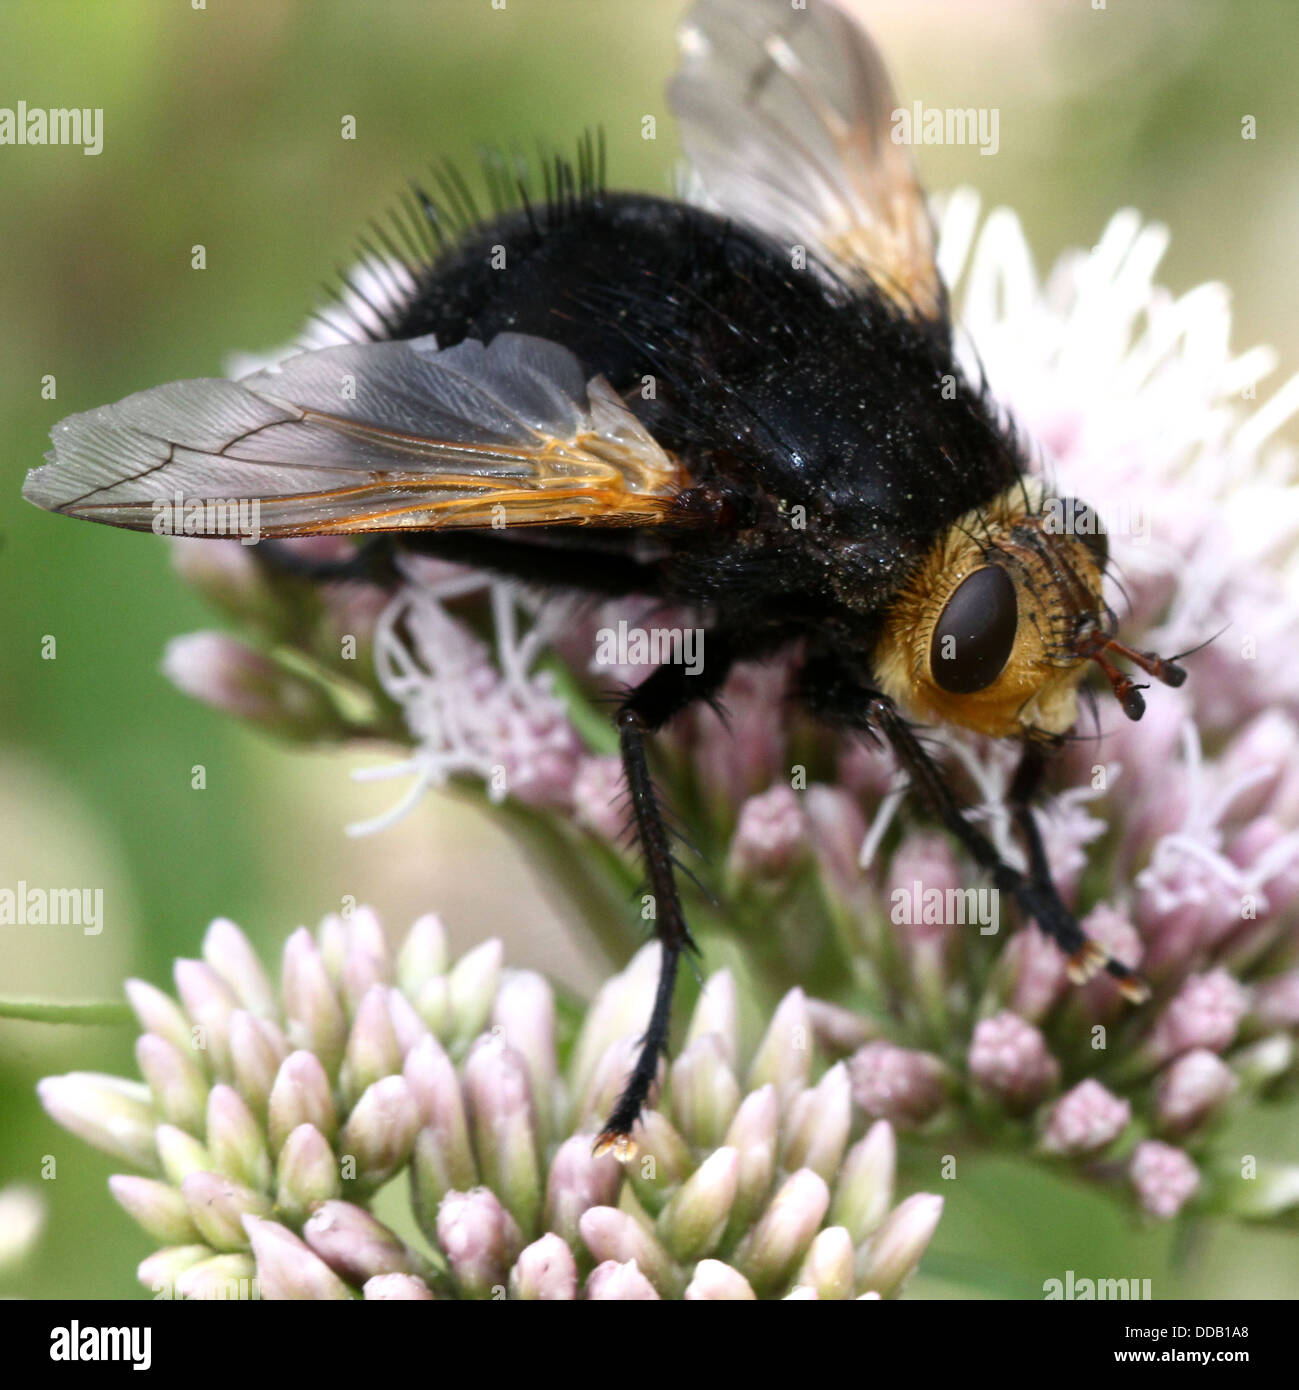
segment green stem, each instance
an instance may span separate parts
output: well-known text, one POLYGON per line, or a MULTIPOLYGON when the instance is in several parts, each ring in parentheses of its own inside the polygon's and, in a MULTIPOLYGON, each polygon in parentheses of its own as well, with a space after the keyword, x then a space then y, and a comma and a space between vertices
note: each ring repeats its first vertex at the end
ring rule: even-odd
POLYGON ((117 1001, 80 1002, 64 1002, 33 1000, 0 999, 0 1017, 52 1024, 115 1025, 132 1022, 133 1012, 126 1003, 117 1001))

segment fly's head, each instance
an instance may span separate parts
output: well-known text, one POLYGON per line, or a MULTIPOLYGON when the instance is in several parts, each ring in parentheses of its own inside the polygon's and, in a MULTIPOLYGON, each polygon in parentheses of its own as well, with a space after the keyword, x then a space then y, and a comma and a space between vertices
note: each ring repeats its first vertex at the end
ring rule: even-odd
POLYGON ((1175 687, 1185 680, 1184 669, 1153 654, 1134 651, 1114 638, 1114 616, 1102 597, 1102 581, 1107 559, 1107 539, 1094 511, 1083 502, 1045 496, 1039 485, 1026 480, 980 511, 969 514, 947 529, 918 565, 888 609, 874 655, 875 674, 884 694, 925 722, 948 722, 994 738, 1052 739, 1065 734, 1077 720, 1077 691, 1090 660, 1100 666, 1128 718, 1139 719, 1145 710, 1140 688, 1112 660, 1121 656, 1155 679, 1175 687))

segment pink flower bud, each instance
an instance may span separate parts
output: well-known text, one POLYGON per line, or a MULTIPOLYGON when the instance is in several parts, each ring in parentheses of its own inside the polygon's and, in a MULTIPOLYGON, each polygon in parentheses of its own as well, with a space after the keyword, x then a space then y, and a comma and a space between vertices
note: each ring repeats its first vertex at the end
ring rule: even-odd
POLYGON ((352 1295, 341 1279, 295 1235, 277 1222, 249 1216, 243 1221, 257 1264, 257 1273, 262 1297, 266 1299, 316 1300, 321 1299, 348 1299, 352 1295))
POLYGON ((207 1147, 215 1169, 261 1192, 269 1187, 271 1172, 270 1159, 260 1125, 248 1105, 233 1087, 223 1084, 213 1086, 207 1098, 206 1117, 207 1147))
POLYGON ((328 1072, 334 1072, 342 1058, 347 1036, 346 1017, 315 941, 305 928, 299 928, 284 943, 282 985, 287 1021, 287 1034, 293 1046, 315 1054, 328 1072))
POLYGON ((1155 1090, 1155 1109, 1162 1131, 1172 1134, 1182 1135, 1202 1123, 1225 1102, 1238 1085, 1233 1071, 1213 1052, 1202 1048, 1195 1048, 1174 1059, 1158 1078, 1155 1090))
POLYGON ((830 1227, 821 1231, 814 1240, 803 1263, 796 1280, 797 1285, 811 1289, 820 1300, 844 1300, 853 1298, 855 1290, 855 1253, 849 1232, 844 1227, 830 1227))
POLYGON ((138 1083, 95 1073, 74 1072, 63 1076, 45 1078, 36 1085, 40 1102, 50 1117, 67 1130, 107 1153, 148 1171, 157 1171, 159 1157, 155 1147, 155 1120, 148 1088, 138 1083))
POLYGON ((789 776, 785 761, 786 734, 785 695, 789 679, 788 662, 774 660, 761 664, 741 664, 732 672, 720 696, 727 715, 724 724, 711 708, 697 708, 693 713, 692 749, 701 782, 725 804, 734 806, 780 777, 789 776))
POLYGON ((1204 974, 1191 976, 1160 1014, 1147 1045, 1147 1054, 1160 1063, 1193 1048, 1206 1048, 1219 1053, 1230 1045, 1248 1008, 1248 994, 1226 970, 1219 968, 1204 974))
POLYGON ((1047 1152, 1071 1156, 1094 1153, 1108 1146, 1126 1128, 1131 1116, 1131 1103, 1117 1097, 1095 1080, 1088 1078, 1063 1095, 1052 1108, 1043 1133, 1042 1146, 1047 1152))
POLYGON ((234 1251, 246 1248, 247 1242, 243 1221, 246 1216, 270 1216, 273 1207, 268 1198, 231 1179, 209 1172, 194 1172, 183 1180, 181 1189, 191 1220, 207 1244, 220 1251, 234 1251))
POLYGON ((871 1240, 862 1272, 860 1286, 888 1297, 896 1292, 917 1267, 934 1233, 943 1208, 943 1198, 930 1194, 916 1194, 905 1199, 885 1220, 871 1240))
POLYGON ((190 1217, 183 1195, 176 1188, 157 1180, 130 1175, 115 1175, 109 1179, 109 1191, 130 1217, 153 1238, 163 1245, 182 1245, 200 1242, 201 1237, 190 1217))
POLYGON ((670 1069, 672 1115, 687 1139, 698 1147, 711 1147, 720 1143, 740 1104, 741 1088, 728 1063, 725 1046, 716 1035, 705 1034, 689 1045, 673 1062, 670 1069))
POLYGON ((311 741, 331 732, 346 730, 328 697, 318 687, 281 666, 267 655, 224 633, 204 631, 173 638, 164 649, 162 673, 183 693, 231 716, 257 724, 267 730, 296 741, 311 741))
POLYGON ((478 1188, 466 1193, 450 1192, 442 1199, 436 1222, 437 1238, 458 1283, 468 1297, 489 1298, 494 1288, 506 1286, 509 1270, 524 1245, 517 1224, 489 1189, 478 1188))
POLYGON ((173 976, 184 1008, 196 1031, 192 1046, 204 1052, 211 1072, 223 1079, 231 1079, 233 1075, 229 1045, 230 1015, 240 1006, 237 997, 227 984, 206 963, 190 960, 177 960, 173 968, 173 976))
POLYGON ((230 1050, 235 1086, 263 1120, 266 1116, 269 1099, 278 1071, 289 1052, 287 1040, 277 1024, 241 1009, 232 1013, 230 1023, 230 1050))
POLYGON ((162 1038, 146 1033, 137 1039, 135 1047, 136 1061, 142 1075, 149 1084, 156 1108, 167 1120, 196 1135, 203 1134, 204 1116, 209 1086, 208 1078, 190 1050, 181 1050, 162 1038))
POLYGON ((449 960, 446 931, 439 917, 434 914, 426 914, 417 919, 412 925, 400 947, 395 965, 398 984, 412 999, 417 998, 422 987, 429 979, 445 974, 449 960))
POLYGON ((751 1286, 742 1274, 729 1265, 715 1259, 704 1259, 696 1265, 693 1277, 682 1297, 688 1301, 755 1301, 756 1296, 751 1286))
POLYGON ((806 1086, 811 1070, 814 1035, 805 995, 801 989, 796 988, 789 991, 780 1002, 760 1043, 750 1067, 748 1083, 751 1090, 772 1082, 783 1103, 806 1086))
POLYGON ((676 1294, 683 1281, 674 1262, 657 1238, 626 1212, 607 1206, 589 1208, 580 1218, 579 1225, 581 1236, 592 1257, 598 1262, 634 1263, 661 1294, 676 1294))
POLYGON ((386 1076, 394 1075, 401 1070, 403 1058, 393 1025, 388 1000, 389 991, 385 985, 375 982, 366 990, 358 1005, 348 1036, 340 1076, 341 1087, 345 1100, 353 1101, 370 1085, 386 1076))
POLYGON ((1186 1202, 1198 1189, 1200 1182, 1199 1174, 1193 1162, 1183 1150, 1152 1139, 1138 1144, 1129 1167, 1129 1175, 1142 1207, 1153 1216, 1163 1219, 1174 1217, 1186 1202))
POLYGON ((572 1248, 580 1238, 579 1225, 581 1215, 591 1207, 610 1205, 616 1198, 622 1175, 619 1163, 611 1156, 596 1157, 592 1155, 590 1137, 573 1136, 563 1142, 552 1161, 548 1178, 545 1211, 545 1224, 563 1237, 572 1248))
POLYGON ((946 1097, 947 1070, 941 1060, 932 1054, 899 1047, 884 1041, 869 1042, 857 1051, 849 1061, 853 1098, 866 1114, 909 1127, 922 1125, 940 1109, 946 1097))
POLYGON ((425 1282, 414 1275, 394 1273, 374 1276, 366 1281, 363 1287, 363 1294, 366 1301, 434 1301, 434 1295, 425 1282))
POLYGON ((423 1270, 423 1262, 390 1230, 364 1209, 346 1201, 330 1200, 322 1203, 314 1210, 303 1226, 303 1238, 311 1249, 351 1285, 362 1285, 373 1276, 397 1273, 419 1275, 423 1270))
POLYGON ((577 1299, 579 1276, 576 1261, 568 1245, 556 1234, 548 1233, 522 1250, 509 1275, 509 1288, 511 1298, 540 1301, 564 1301, 577 1299))
POLYGON ((204 959, 232 989, 242 1007, 262 1018, 273 1018, 278 1010, 274 992, 263 968, 247 937, 233 922, 219 917, 210 924, 204 937, 202 951, 204 959))
POLYGON ((993 1016, 982 1020, 975 1027, 967 1056, 967 1063, 971 1077, 983 1090, 999 1097, 1015 1110, 1024 1109, 1036 1103, 1058 1081, 1059 1065, 1048 1051, 1042 1033, 1007 1009, 993 1016))
POLYGON ((338 1162, 326 1139, 313 1125, 303 1123, 291 1132, 279 1153, 276 1172, 276 1205, 282 1215, 301 1221, 318 1203, 342 1196, 342 1185, 338 1162))
POLYGON ((886 1120, 877 1120, 846 1155, 837 1179, 829 1219, 833 1225, 845 1228, 855 1243, 859 1243, 879 1227, 892 1204, 896 1163, 896 1138, 892 1127, 886 1120))
POLYGON ((475 1042, 465 1063, 463 1089, 476 1153, 483 1179, 500 1197, 523 1230, 533 1230, 542 1206, 541 1177, 538 1166, 535 1112, 526 1064, 520 1054, 496 1036, 486 1035, 475 1042))
POLYGON ((785 1130, 785 1141, 781 1164, 787 1171, 802 1168, 816 1172, 829 1183, 833 1182, 843 1157, 852 1124, 852 1089, 847 1066, 841 1062, 830 1068, 815 1088, 803 1092, 791 1104, 785 1130))
POLYGON ((298 1051, 290 1054, 278 1069, 268 1103, 268 1128, 272 1151, 278 1151, 293 1130, 302 1124, 310 1124, 328 1138, 333 1136, 337 1127, 337 1114, 328 1077, 319 1059, 310 1051, 298 1051))
POLYGON ((673 1257, 684 1264, 712 1253, 724 1233, 738 1189, 739 1171, 739 1155, 731 1147, 721 1147, 713 1151, 709 1156, 672 1197, 660 1215, 657 1225, 658 1234, 673 1257))
POLYGON ((240 541, 178 536, 170 539, 172 565, 178 575, 217 607, 237 618, 260 617, 271 611, 271 598, 265 577, 251 547, 240 541))
POLYGON ((654 1286, 639 1269, 635 1260, 624 1262, 609 1260, 595 1266, 588 1278, 585 1290, 585 1299, 592 1300, 641 1301, 659 1300, 660 1296, 654 1286))
POLYGON ((815 1236, 830 1204, 830 1192, 823 1178, 804 1168, 788 1177, 773 1196, 766 1210, 735 1251, 735 1263, 759 1293, 769 1293, 791 1277, 815 1236))
POLYGON ((727 873, 734 879, 773 880, 791 873, 805 847, 806 822, 798 796, 787 784, 777 783, 768 790, 745 801, 740 809, 727 860, 727 873))
POLYGON ((143 980, 127 979, 124 988, 130 1005, 143 1032, 152 1033, 164 1038, 182 1051, 192 1050, 191 1025, 184 1013, 173 999, 155 986, 143 980))
POLYGON ((368 1188, 378 1187, 395 1173, 409 1158, 419 1124, 418 1109, 404 1078, 392 1075, 375 1083, 362 1094, 340 1131, 337 1148, 341 1156, 353 1156, 356 1164, 356 1178, 368 1188))

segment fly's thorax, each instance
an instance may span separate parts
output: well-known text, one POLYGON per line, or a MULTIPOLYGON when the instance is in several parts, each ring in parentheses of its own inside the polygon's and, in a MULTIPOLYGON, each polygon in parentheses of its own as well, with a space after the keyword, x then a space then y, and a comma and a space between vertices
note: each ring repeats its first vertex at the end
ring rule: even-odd
MULTIPOLYGON (((888 607, 874 654, 875 675, 882 691, 915 717, 928 722, 949 722, 992 737, 1053 737, 1065 733, 1077 721, 1077 689, 1087 662, 1077 649, 1083 636, 1102 627, 1108 613, 1102 597, 1103 537, 1094 526, 1063 533, 1054 523, 1060 509, 1048 506, 1041 484, 1027 479, 950 526, 923 557, 888 607)), ((1074 504, 1069 515, 1095 515, 1074 504)))

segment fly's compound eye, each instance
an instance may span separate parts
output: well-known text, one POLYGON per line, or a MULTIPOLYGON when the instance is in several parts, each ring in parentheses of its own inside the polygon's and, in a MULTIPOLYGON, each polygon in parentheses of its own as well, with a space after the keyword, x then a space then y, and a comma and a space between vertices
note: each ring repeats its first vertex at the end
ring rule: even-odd
POLYGON ((1018 623, 1018 604, 1014 584, 1003 567, 991 564, 972 573, 954 591, 940 615, 931 639, 930 666, 934 681, 944 692, 967 695, 984 689, 996 680, 1007 663, 1015 640, 1018 623))

